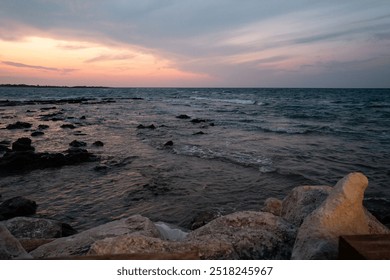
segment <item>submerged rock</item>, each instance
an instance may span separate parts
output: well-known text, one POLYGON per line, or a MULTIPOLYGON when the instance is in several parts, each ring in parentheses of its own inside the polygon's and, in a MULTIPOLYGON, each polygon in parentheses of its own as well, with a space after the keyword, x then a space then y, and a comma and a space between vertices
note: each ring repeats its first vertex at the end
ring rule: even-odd
POLYGON ((13 129, 22 129, 31 128, 32 126, 32 124, 30 123, 17 121, 16 123, 10 124, 6 126, 6 129, 12 130, 13 129))
POLYGON ((28 254, 20 243, 8 230, 4 225, 0 224, 0 259, 2 260, 19 259, 31 259, 31 255, 28 254))
POLYGON ((160 236, 159 231, 152 222, 148 219, 139 215, 135 215, 128 218, 123 219, 111 222, 85 231, 71 236, 57 239, 38 248, 30 253, 36 258, 55 258, 67 256, 75 256, 84 255, 89 251, 92 244, 99 240, 110 237, 111 238, 116 236, 127 235, 145 236, 159 238, 160 236))
POLYGON ((228 259, 232 258, 245 259, 290 259, 296 233, 296 227, 281 218, 270 213, 247 211, 235 213, 218 218, 190 233, 186 240, 189 241, 195 241, 204 244, 209 244, 217 240, 227 244, 231 244, 234 250, 230 256, 227 252, 224 257, 228 259))
POLYGON ((98 147, 103 147, 104 145, 105 144, 101 141, 96 141, 91 145, 98 147))
POLYGON ((35 131, 31 133, 31 136, 34 137, 40 136, 44 135, 44 132, 40 131, 35 131))
POLYGON ((364 192, 368 185, 368 179, 361 173, 350 173, 339 181, 331 191, 325 201, 309 215, 304 220, 298 232, 292 255, 292 259, 336 259, 338 254, 338 240, 340 235, 370 234, 377 233, 387 234, 390 233, 389 229, 377 221, 362 205, 364 192))
POLYGON ((173 141, 169 140, 171 141, 167 141, 164 145, 164 147, 174 146, 172 145, 174 145, 173 141))
POLYGON ((74 129, 77 127, 72 124, 64 124, 60 126, 62 127, 60 128, 67 129, 74 129))
POLYGON ((10 199, 6 200, 1 204, 0 205, 0 220, 5 220, 20 216, 25 216, 32 215, 36 213, 37 206, 36 202, 20 196, 18 196, 10 199))
POLYGON ((181 115, 176 116, 176 118, 181 119, 190 119, 191 117, 185 114, 181 114, 181 115))
POLYGON ((153 124, 146 126, 142 124, 141 124, 137 126, 137 129, 156 129, 156 126, 153 124))
POLYGON ((87 146, 87 143, 82 141, 75 140, 73 141, 70 143, 69 142, 69 146, 74 147, 76 148, 81 147, 87 146))

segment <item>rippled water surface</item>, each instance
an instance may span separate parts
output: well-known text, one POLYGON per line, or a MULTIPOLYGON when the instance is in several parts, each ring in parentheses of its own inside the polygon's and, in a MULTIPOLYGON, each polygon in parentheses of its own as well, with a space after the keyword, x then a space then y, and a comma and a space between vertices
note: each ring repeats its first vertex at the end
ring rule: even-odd
POLYGON ((362 171, 369 177, 370 185, 366 192, 365 205, 380 216, 389 215, 390 197, 389 181, 390 177, 390 91, 385 89, 144 89, 0 88, 0 140, 14 141, 20 137, 28 137, 41 124, 50 125, 43 136, 31 138, 37 151, 61 152, 67 149, 70 142, 76 140, 88 142, 87 149, 100 157, 100 161, 55 169, 37 170, 19 175, 0 177, 2 200, 18 195, 29 197, 39 204, 38 215, 57 218, 69 223, 79 229, 84 229, 134 213, 145 215, 155 221, 161 220, 189 228, 193 218, 202 211, 224 214, 239 210, 259 210, 267 197, 283 198, 291 188, 303 184, 321 184, 334 185, 337 180, 352 171, 362 171), (18 121, 25 121, 34 124, 30 130, 5 130, 6 125, 18 121), (56 121, 45 120, 41 115, 56 114, 62 118, 56 121), (95 147, 91 144, 98 139, 106 144, 102 147, 95 147), (76 129, 64 129, 60 126, 66 123, 74 124, 76 129), (155 129, 137 129, 141 123, 145 126, 154 125, 155 129), (185 114, 191 118, 185 120, 176 117, 185 114), (84 98, 81 103, 68 100, 84 98), (173 141, 173 146, 164 146, 169 141, 173 141))

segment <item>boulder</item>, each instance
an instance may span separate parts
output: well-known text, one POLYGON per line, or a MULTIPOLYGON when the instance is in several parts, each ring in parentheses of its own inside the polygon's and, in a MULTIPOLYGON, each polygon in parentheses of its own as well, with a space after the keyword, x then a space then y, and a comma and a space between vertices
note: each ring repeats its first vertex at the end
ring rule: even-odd
POLYGON ((4 222, 4 224, 11 233, 11 234, 17 238, 21 238, 40 239, 46 239, 57 238, 71 235, 71 234, 76 232, 71 226, 54 220, 37 218, 25 217, 15 217, 4 222))
POLYGON ((62 127, 60 128, 67 129, 75 129, 76 127, 72 124, 64 124, 60 126, 62 127))
POLYGON ((77 148, 82 147, 88 146, 87 145, 87 143, 82 141, 74 140, 70 143, 69 142, 69 146, 77 148))
POLYGON ((164 147, 170 147, 174 145, 173 141, 171 140, 167 141, 164 145, 164 147))
POLYGON ((380 234, 388 234, 390 231, 372 216, 362 205, 364 192, 368 185, 368 179, 361 173, 356 173, 349 174, 340 180, 333 188, 324 202, 308 216, 304 220, 298 232, 292 255, 292 259, 336 259, 338 255, 338 242, 339 236, 343 235, 380 234))
POLYGON ((71 236, 57 239, 51 242, 39 247, 30 253, 36 258, 57 258, 67 256, 76 256, 85 255, 90 249, 91 245, 97 241, 102 239, 124 235, 130 235, 145 236, 159 238, 160 236, 159 232, 153 223, 148 219, 139 215, 135 215, 130 217, 108 223, 82 232, 71 236))
POLYGON ((33 137, 36 137, 44 135, 44 132, 40 131, 35 131, 31 133, 32 138, 33 137))
POLYGON ((325 200, 332 189, 332 187, 326 186, 300 186, 291 190, 288 195, 283 199, 281 210, 281 216, 290 222, 299 227, 302 223, 305 217, 306 217, 313 211, 325 200))
POLYGON ((231 244, 235 252, 230 256, 224 255, 228 258, 249 259, 290 259, 296 233, 296 227, 281 218, 270 213, 262 212, 245 211, 235 213, 217 218, 204 226, 190 233, 185 240, 205 244, 211 244, 216 240, 223 243, 231 244))
POLYGON ((210 238, 210 242, 192 241, 174 242, 170 241, 166 241, 156 238, 141 236, 126 235, 107 239, 96 241, 92 246, 87 255, 97 256, 104 255, 142 254, 145 255, 153 255, 155 259, 162 259, 168 252, 171 256, 180 255, 182 259, 183 257, 187 256, 191 259, 197 258, 202 259, 237 259, 238 257, 231 243, 215 239, 210 238))
POLYGON ((0 206, 0 220, 5 220, 13 218, 19 216, 25 216, 32 215, 36 213, 37 206, 36 202, 25 198, 20 196, 18 196, 4 201, 0 206))
POLYGON ((193 230, 197 229, 205 225, 211 221, 221 216, 220 214, 214 211, 201 211, 195 215, 190 223, 190 229, 193 230))
POLYGON ((262 212, 266 212, 274 214, 274 215, 279 216, 281 215, 282 206, 282 202, 280 199, 274 198, 269 198, 265 200, 263 208, 261 210, 262 212))
POLYGON ((32 141, 31 140, 31 139, 26 137, 22 137, 22 138, 17 139, 17 141, 13 142, 12 145, 12 151, 34 151, 35 149, 35 148, 31 146, 32 141))
POLYGON ((16 123, 10 124, 6 126, 6 129, 12 130, 13 129, 22 129, 31 128, 32 126, 32 124, 26 122, 22 122, 18 121, 16 123))
POLYGON ((96 141, 91 145, 98 147, 103 147, 104 145, 105 144, 101 141, 96 141))
POLYGON ((31 259, 31 257, 25 250, 20 243, 8 230, 4 225, 0 224, 0 260, 21 259, 31 259))

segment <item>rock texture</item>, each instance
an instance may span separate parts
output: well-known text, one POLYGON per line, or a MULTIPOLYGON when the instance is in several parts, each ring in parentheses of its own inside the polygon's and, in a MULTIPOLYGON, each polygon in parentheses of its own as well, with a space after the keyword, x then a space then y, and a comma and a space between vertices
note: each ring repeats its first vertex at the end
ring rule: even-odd
MULTIPOLYGON (((17 238, 43 239, 47 239, 56 238, 67 236, 72 232, 69 228, 70 226, 54 220, 36 218, 26 217, 17 217, 6 221, 5 220, 4 224, 11 233, 17 238)), ((73 233, 77 233, 76 232, 73 228, 73 233)))
POLYGON ((24 249, 17 239, 12 235, 4 225, 0 224, 0 259, 2 260, 17 259, 30 259, 31 257, 24 249))
POLYGON ((340 235, 368 234, 375 233, 390 233, 387 228, 379 223, 372 215, 368 215, 366 210, 362 205, 364 192, 368 185, 368 180, 362 173, 350 173, 338 182, 324 202, 315 210, 305 218, 298 232, 292 255, 292 259, 336 259, 338 254, 338 239, 340 235))
POLYGON ((204 226, 192 232, 188 235, 187 240, 198 243, 210 244, 216 240, 227 244, 231 244, 235 252, 231 254, 228 258, 250 259, 286 259, 290 258, 291 253, 296 233, 296 228, 291 224, 287 222, 283 219, 270 213, 247 211, 235 213, 215 219, 204 226))
POLYGON ((135 215, 128 218, 123 219, 111 222, 85 231, 71 236, 57 239, 54 241, 44 245, 31 252, 31 255, 35 258, 57 258, 65 256, 75 256, 84 255, 89 251, 92 244, 99 240, 111 237, 126 235, 134 235, 160 238, 158 230, 150 220, 139 215, 135 215))
POLYGON ((281 215, 282 207, 282 201, 276 198, 269 198, 265 200, 263 208, 262 207, 261 211, 271 213, 277 216, 279 216, 281 215))
POLYGON ((302 223, 305 218, 313 211, 320 206, 320 205, 328 196, 333 187, 326 186, 300 186, 293 189, 285 198, 282 203, 281 210, 281 216, 288 221, 299 227, 302 223))
POLYGON ((13 218, 19 216, 25 216, 32 215, 36 213, 37 206, 36 202, 20 196, 18 196, 4 201, 0 206, 0 220, 4 220, 13 218))

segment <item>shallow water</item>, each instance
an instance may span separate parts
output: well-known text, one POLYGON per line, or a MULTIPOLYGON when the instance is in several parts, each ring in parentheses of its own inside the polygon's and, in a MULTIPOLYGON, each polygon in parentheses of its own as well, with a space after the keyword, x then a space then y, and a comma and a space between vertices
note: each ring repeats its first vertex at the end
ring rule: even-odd
POLYGON ((31 138, 37 151, 65 151, 72 140, 86 141, 88 150, 100 156, 100 161, 55 169, 37 170, 19 175, 0 178, 2 200, 21 194, 39 203, 38 215, 60 219, 82 230, 118 218, 137 213, 148 217, 155 221, 162 221, 188 228, 193 218, 202 211, 224 214, 240 210, 259 210, 267 197, 283 198, 291 188, 303 184, 322 184, 333 185, 342 177, 351 171, 362 171, 369 177, 370 185, 366 192, 366 206, 381 216, 389 215, 390 197, 389 179, 390 154, 390 90, 343 89, 96 89, 0 88, 0 100, 23 101, 12 106, 0 105, 0 128, 17 121, 28 121, 34 126, 27 130, 12 130, 0 129, 0 140, 14 141, 20 137, 27 137, 41 124, 50 125, 43 136, 31 138), (40 115, 57 113, 65 120, 45 121, 40 115), (179 114, 186 114, 193 119, 198 118, 206 122, 192 123, 190 119, 177 119, 179 114), (63 99, 88 98, 80 103, 63 102, 63 99), (155 125, 157 129, 137 129, 138 124, 155 125), (64 129, 59 126, 71 122, 77 129, 64 129), (97 140, 104 141, 104 147, 92 147, 92 143, 97 140), (174 146, 163 146, 170 139, 174 146))

